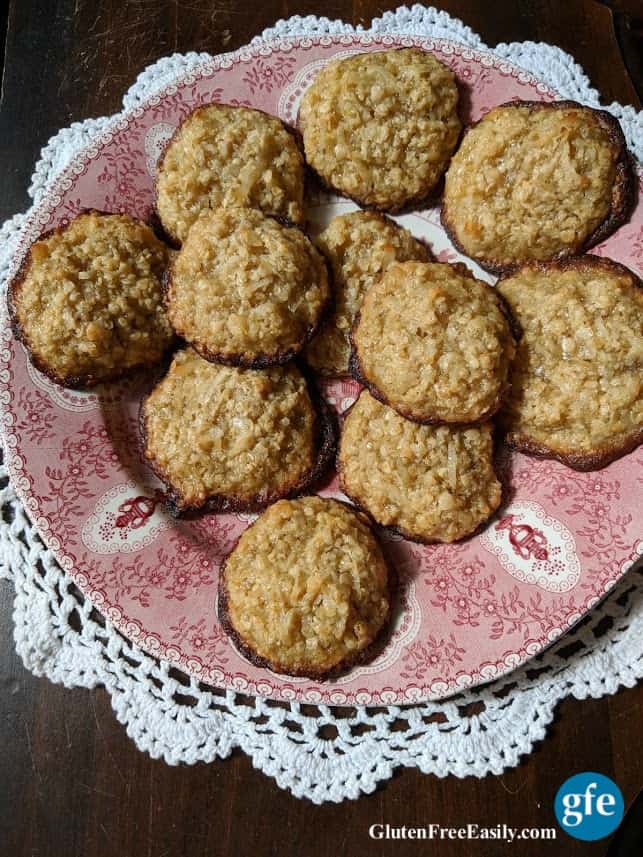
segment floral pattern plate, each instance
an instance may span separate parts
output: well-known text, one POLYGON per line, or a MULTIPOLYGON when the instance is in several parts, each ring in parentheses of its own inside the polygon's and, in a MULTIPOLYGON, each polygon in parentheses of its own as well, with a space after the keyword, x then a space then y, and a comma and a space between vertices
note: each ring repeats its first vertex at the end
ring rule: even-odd
MULTIPOLYGON (((356 669, 337 681, 319 684, 257 669, 233 648, 219 625, 215 610, 218 566, 252 515, 208 515, 192 521, 172 521, 162 509, 158 483, 137 454, 137 412, 141 396, 154 380, 148 376, 88 393, 71 392, 53 384, 29 364, 24 348, 13 338, 2 301, 0 389, 7 460, 14 483, 39 532, 78 586, 121 632, 149 652, 169 660, 204 681, 263 696, 338 704, 403 703, 442 697, 505 674, 543 649, 580 619, 610 589, 643 550, 635 514, 641 507, 641 450, 596 473, 580 474, 557 463, 499 451, 498 466, 507 487, 507 501, 481 535, 459 545, 422 547, 382 533, 399 575, 393 634, 386 648, 373 663, 356 669)), ((143 104, 113 118, 89 146, 66 166, 25 222, 12 270, 16 271, 29 245, 41 232, 66 222, 81 209, 92 207, 150 217, 156 163, 161 148, 183 116, 196 105, 212 101, 256 106, 293 123, 302 92, 329 58, 391 47, 416 45, 432 51, 455 71, 461 86, 466 121, 474 120, 495 104, 514 99, 554 100, 557 94, 524 71, 493 56, 448 41, 400 36, 372 37, 349 35, 279 40, 210 59, 143 104)), ((643 216, 640 204, 630 221, 594 252, 609 255, 641 273, 643 266, 643 216)), ((480 276, 493 280, 456 252, 440 227, 438 209, 432 208, 397 218, 417 235, 428 239, 440 260, 462 259, 480 276)), ((356 208, 348 201, 318 193, 308 201, 313 232, 336 214, 356 208)), ((322 384, 325 395, 340 414, 355 400, 358 385, 345 381, 322 384)), ((334 477, 320 493, 341 497, 334 477)))

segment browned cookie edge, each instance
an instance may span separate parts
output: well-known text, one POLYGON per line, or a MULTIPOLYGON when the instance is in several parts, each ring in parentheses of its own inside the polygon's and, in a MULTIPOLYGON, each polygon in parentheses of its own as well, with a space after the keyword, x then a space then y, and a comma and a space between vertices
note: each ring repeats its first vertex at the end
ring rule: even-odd
MULTIPOLYGON (((391 400, 371 381, 367 378, 363 371, 354 337, 361 319, 361 308, 357 314, 350 332, 351 354, 349 360, 349 375, 369 390, 372 396, 383 404, 391 408, 407 420, 423 425, 473 426, 486 422, 497 413, 507 399, 511 387, 510 372, 491 406, 481 415, 472 420, 446 420, 442 418, 420 416, 396 404, 391 400)), ((510 333, 516 345, 520 337, 520 328, 515 320, 505 299, 489 284, 476 278, 463 262, 450 265, 460 273, 491 290, 498 301, 499 307, 509 326, 510 333)))
MULTIPOLYGON (((37 354, 25 330, 19 320, 16 307, 16 301, 31 265, 33 244, 65 231, 73 221, 83 215, 94 214, 105 216, 124 216, 119 212, 106 212, 98 209, 88 208, 79 211, 68 223, 41 233, 32 243, 23 259, 20 267, 8 285, 6 301, 12 332, 17 340, 25 346, 32 365, 53 382, 69 389, 83 390, 102 384, 125 379, 144 369, 162 362, 164 355, 174 348, 176 343, 170 343, 158 360, 143 362, 119 371, 99 377, 89 374, 61 375, 37 354)), ((152 225, 143 220, 127 215, 134 220, 138 220, 155 231, 152 225)), ((163 277, 160 285, 163 290, 163 277)))
MULTIPOLYGON (((532 110, 549 109, 566 109, 573 108, 591 112, 596 115, 600 125, 606 130, 610 141, 616 150, 616 173, 610 209, 605 219, 588 238, 560 252, 552 257, 552 261, 561 260, 584 251, 605 239, 626 222, 631 212, 635 198, 634 177, 630 157, 621 127, 616 118, 606 111, 586 106, 572 100, 548 102, 526 101, 504 102, 491 108, 489 112, 494 109, 510 107, 527 107, 532 110)), ((471 256, 459 240, 446 203, 443 197, 440 213, 441 223, 451 242, 462 254, 472 259, 485 270, 493 274, 499 275, 512 272, 531 260, 508 263, 492 258, 471 256)), ((486 114, 464 130, 461 140, 485 118, 486 114)))
MULTIPOLYGON (((563 451, 553 449, 523 433, 509 431, 504 433, 504 441, 510 448, 532 456, 556 460, 573 469, 583 472, 601 469, 637 448, 643 441, 643 427, 624 439, 621 443, 604 445, 591 452, 581 453, 571 449, 563 451)), ((628 275, 632 286, 639 289, 643 288, 643 282, 635 273, 620 263, 606 257, 595 256, 590 254, 549 261, 532 261, 504 274, 497 282, 496 287, 524 268, 533 268, 544 272, 553 270, 560 271, 588 268, 602 268, 606 271, 619 275, 628 275)))
MULTIPOLYGON (((494 471, 497 480, 501 486, 500 500, 487 517, 473 528, 465 532, 450 542, 445 542, 438 539, 430 539, 418 534, 395 525, 389 525, 379 521, 369 509, 365 501, 356 494, 349 492, 345 483, 341 459, 341 436, 337 452, 335 465, 341 490, 354 506, 366 515, 373 524, 414 543, 426 545, 441 544, 452 544, 461 542, 473 536, 482 530, 500 507, 505 499, 505 487, 494 471)), ((361 390, 357 400, 343 413, 343 419, 346 419, 364 391, 361 390)))
POLYGON ((175 249, 180 249, 182 242, 168 228, 164 223, 158 210, 158 176, 163 167, 164 160, 168 150, 187 121, 198 113, 213 106, 221 106, 233 108, 239 108, 262 114, 280 122, 282 126, 293 138, 302 158, 302 184, 304 183, 307 164, 305 158, 302 141, 298 130, 292 127, 279 117, 258 108, 245 105, 236 105, 223 102, 214 101, 199 105, 193 109, 184 117, 164 144, 158 159, 154 176, 153 189, 154 202, 153 207, 153 215, 155 226, 161 233, 164 239, 175 249))
POLYGON ((263 213, 265 217, 274 220, 286 229, 297 229, 305 236, 313 251, 320 260, 326 273, 328 288, 328 294, 320 309, 316 323, 307 327, 302 338, 294 348, 280 349, 272 353, 260 352, 251 357, 233 352, 220 352, 214 351, 201 341, 187 336, 170 318, 170 290, 173 284, 173 274, 175 261, 171 262, 164 274, 162 284, 163 303, 173 331, 192 346, 199 355, 208 361, 238 368, 263 369, 286 364, 301 353, 309 342, 317 335, 334 307, 334 294, 332 286, 332 273, 326 257, 319 251, 300 225, 293 223, 287 219, 263 213))
MULTIPOLYGON (((350 200, 366 210, 384 214, 401 214, 437 204, 442 194, 444 177, 450 163, 450 159, 459 147, 463 134, 463 124, 461 116, 461 107, 462 103, 461 92, 455 73, 454 80, 458 93, 458 100, 456 111, 461 127, 458 137, 444 168, 438 180, 424 188, 418 193, 408 197, 401 204, 379 205, 370 202, 367 196, 351 195, 333 185, 314 168, 306 159, 303 138, 305 124, 301 118, 299 108, 295 122, 297 131, 301 140, 301 149, 303 153, 307 170, 317 183, 326 191, 350 200)), ((387 51, 416 50, 422 53, 431 53, 440 64, 448 68, 445 63, 438 59, 432 51, 425 51, 420 48, 412 48, 401 46, 388 48, 387 51)))
POLYGON ((142 459, 166 486, 164 504, 171 515, 175 517, 190 515, 197 512, 224 513, 247 511, 258 511, 280 499, 291 499, 311 491, 326 473, 335 457, 338 435, 336 416, 319 392, 309 372, 302 371, 316 416, 316 459, 309 471, 298 481, 285 486, 283 490, 264 495, 257 494, 244 497, 234 495, 218 494, 211 496, 198 506, 192 506, 183 502, 180 491, 174 487, 170 477, 152 453, 148 452, 148 434, 145 413, 145 405, 151 392, 141 400, 139 412, 139 449, 142 459))
MULTIPOLYGON (((391 630, 391 619, 397 576, 395 568, 384 550, 371 525, 372 518, 366 514, 366 520, 386 562, 388 577, 387 583, 389 608, 387 616, 369 644, 365 648, 328 669, 317 670, 305 667, 293 670, 259 655, 247 644, 234 627, 229 615, 228 603, 229 597, 226 585, 226 571, 228 558, 237 547, 240 536, 223 561, 219 573, 217 599, 217 610, 220 624, 235 646, 254 666, 267 669, 277 673, 298 677, 305 677, 317 681, 325 681, 335 679, 355 667, 370 661, 379 654, 387 641, 391 630)), ((334 498, 324 498, 340 504, 359 515, 362 510, 356 509, 350 504, 334 498)), ((254 521, 246 530, 254 526, 254 521)))

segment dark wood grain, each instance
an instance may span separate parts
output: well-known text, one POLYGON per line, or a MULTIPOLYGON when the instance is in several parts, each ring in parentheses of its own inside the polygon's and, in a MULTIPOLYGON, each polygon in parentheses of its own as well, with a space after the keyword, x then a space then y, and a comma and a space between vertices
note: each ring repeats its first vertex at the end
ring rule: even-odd
MULTIPOLYGON (((457 826, 470 821, 487 825, 554 826, 553 798, 560 783, 574 772, 596 769, 618 781, 628 804, 643 783, 643 763, 639 736, 643 714, 643 689, 630 689, 603 700, 567 700, 561 705, 546 740, 523 763, 499 777, 442 780, 407 769, 360 801, 316 807, 281 791, 240 753, 214 764, 172 768, 137 751, 114 716, 105 690, 67 690, 27 674, 12 648, 11 587, 0 583, 2 655, 0 662, 0 723, 2 754, 0 781, 0 854, 15 857, 95 857, 253 855, 379 855, 395 857, 429 852, 414 842, 370 842, 367 833, 370 824, 413 825, 432 823, 457 826)), ((150 61, 174 51, 203 50, 214 53, 239 47, 278 18, 294 14, 321 14, 363 24, 396 4, 367 0, 319 2, 234 2, 230 0, 102 0, 12 1, 8 20, 0 129, 0 218, 26 208, 30 174, 39 150, 56 130, 70 122, 117 111, 123 92, 150 61)), ((606 102, 617 100, 640 108, 640 65, 623 63, 616 28, 634 27, 637 2, 598 3, 591 0, 506 0, 498 1, 452 0, 439 5, 477 30, 487 43, 531 39, 555 43, 575 55, 606 102)), ((582 844, 560 833, 556 843, 526 843, 512 851, 522 857, 605 854, 606 843, 582 844)), ((494 857, 511 849, 467 842, 433 843, 429 853, 452 857, 494 857)))

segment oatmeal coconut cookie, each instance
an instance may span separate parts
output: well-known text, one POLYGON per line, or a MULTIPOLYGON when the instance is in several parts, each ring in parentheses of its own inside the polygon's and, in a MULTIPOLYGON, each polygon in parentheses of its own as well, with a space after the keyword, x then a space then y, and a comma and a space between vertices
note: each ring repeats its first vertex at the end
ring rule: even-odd
POLYGON ((495 475, 492 462, 493 447, 491 423, 461 427, 420 425, 404 419, 364 390, 346 416, 341 437, 338 464, 341 489, 380 525, 392 528, 410 540, 423 543, 452 542, 471 534, 495 512, 501 501, 501 486, 495 475))
POLYGON ((421 423, 464 423, 481 421, 495 413, 507 392, 509 368, 515 351, 515 344, 506 308, 492 287, 474 278, 465 266, 434 263, 405 262, 391 264, 381 279, 366 293, 352 332, 354 351, 350 366, 356 379, 367 385, 373 395, 408 419, 421 423))
POLYGON ((15 334, 25 345, 35 366, 56 382, 69 387, 88 387, 121 377, 137 368, 157 364, 173 340, 173 333, 162 306, 162 276, 168 261, 168 250, 145 223, 125 215, 89 211, 80 214, 68 224, 43 235, 31 247, 19 272, 9 286, 9 308, 15 334))
POLYGON ((298 353, 317 331, 331 298, 326 264, 322 256, 299 228, 285 226, 254 208, 220 208, 202 213, 192 227, 168 274, 166 297, 167 312, 174 329, 204 357, 217 362, 256 368, 284 363, 298 353))
POLYGON ((319 334, 306 349, 306 358, 315 370, 325 375, 334 376, 347 375, 350 353, 350 331, 365 292, 383 273, 391 262, 413 260, 429 261, 432 257, 427 246, 413 237, 410 232, 378 212, 360 211, 335 217, 317 239, 316 244, 327 260, 331 269, 335 303, 333 313, 323 325, 319 334))
POLYGON ((441 220, 457 247, 488 270, 499 273, 531 260, 546 260, 568 256, 601 241, 625 221, 632 205, 633 185, 625 141, 619 124, 610 114, 567 101, 555 102, 514 102, 494 108, 469 130, 452 160, 446 175, 441 220))
POLYGON ((258 110, 221 104, 211 104, 196 109, 185 118, 170 140, 158 164, 156 209, 163 227, 170 238, 177 243, 184 241, 191 226, 202 210, 222 206, 249 206, 296 223, 303 222, 304 160, 293 133, 278 119, 258 110))
POLYGON ((643 288, 638 277, 626 268, 610 260, 593 256, 582 256, 560 262, 532 263, 501 279, 498 284, 523 332, 512 370, 512 387, 509 399, 499 415, 509 445, 524 452, 556 459, 578 470, 597 469, 632 450, 643 441, 643 288))
POLYGON ((178 513, 206 507, 214 512, 259 508, 277 499, 303 492, 323 473, 332 458, 335 439, 334 426, 327 408, 311 389, 295 365, 256 371, 222 366, 205 361, 189 348, 176 354, 169 371, 143 402, 140 415, 143 455, 149 465, 168 486, 167 502, 170 510, 178 513))
POLYGON ((340 501, 307 496, 299 500, 278 502, 265 511, 242 535, 225 562, 219 577, 219 616, 224 628, 244 655, 257 665, 282 673, 320 679, 332 677, 375 654, 377 640, 389 622, 391 584, 387 562, 365 516, 340 501))
POLYGON ((298 123, 303 135, 306 160, 326 185, 364 205, 390 211, 396 211, 429 195, 441 179, 460 135, 461 125, 457 112, 458 94, 454 73, 430 54, 415 47, 361 54, 332 62, 321 71, 304 94, 299 111, 298 123))

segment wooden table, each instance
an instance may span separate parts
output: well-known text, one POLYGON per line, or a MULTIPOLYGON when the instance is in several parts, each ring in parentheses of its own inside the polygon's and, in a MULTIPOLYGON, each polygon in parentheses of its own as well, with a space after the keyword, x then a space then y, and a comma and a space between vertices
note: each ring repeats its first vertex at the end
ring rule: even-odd
MULTIPOLYGON (((503 854, 507 847, 470 842, 433 842, 430 849, 415 842, 372 842, 367 829, 373 823, 414 826, 434 822, 453 827, 472 821, 483 825, 554 826, 553 797, 560 784, 573 773, 586 770, 601 771, 617 780, 628 804, 643 784, 643 756, 640 751, 643 687, 598 700, 563 702, 544 742, 519 766, 498 777, 441 780, 406 769, 360 801, 317 807, 290 797, 257 771, 242 753, 214 764, 172 768, 139 752, 115 719, 105 691, 66 690, 27 674, 12 649, 11 586, 0 585, 2 656, 0 664, 0 854, 15 857, 92 857, 260 855, 396 855, 431 853, 460 857, 503 854)), ((311 2, 216 0, 68 0, 44 3, 34 0, 12 0, 8 17, 0 140, 3 173, 0 185, 0 219, 28 207, 27 189, 36 155, 52 134, 71 121, 118 111, 123 93, 147 63, 175 51, 195 50, 216 53, 241 46, 279 17, 315 13, 367 25, 372 17, 398 5, 370 0, 311 2)), ((468 24, 488 43, 529 39, 557 44, 577 57, 606 102, 614 100, 641 107, 642 86, 640 57, 643 9, 639 0, 621 0, 607 5, 589 0, 450 0, 439 5, 468 24)), ((513 847, 520 857, 605 854, 606 843, 584 844, 561 833, 556 843, 535 843, 513 847)))

